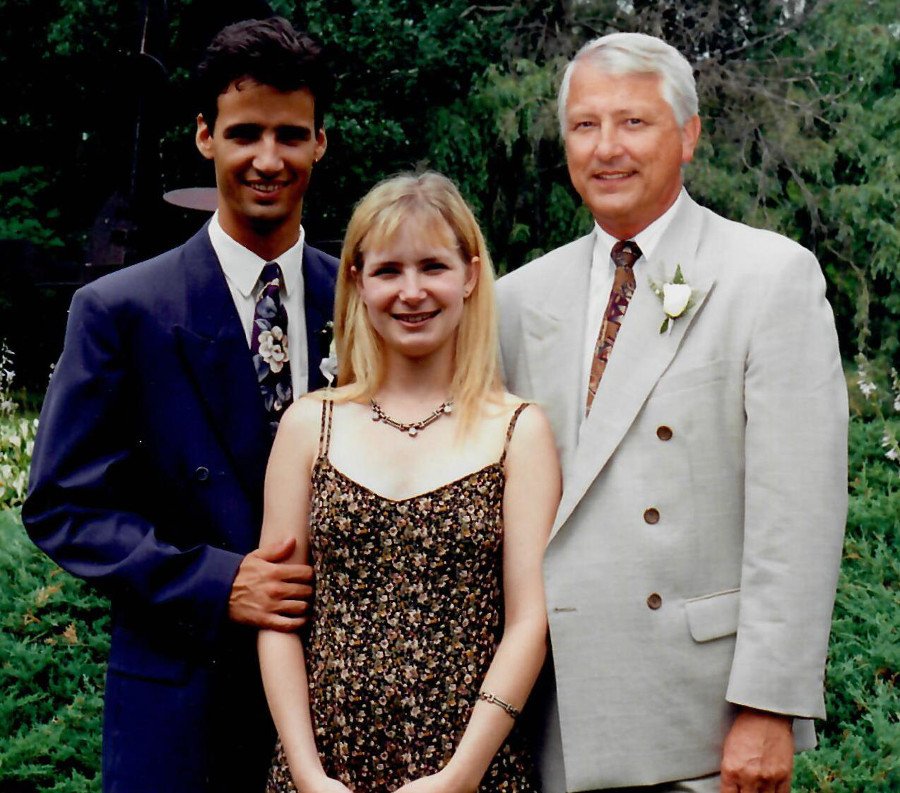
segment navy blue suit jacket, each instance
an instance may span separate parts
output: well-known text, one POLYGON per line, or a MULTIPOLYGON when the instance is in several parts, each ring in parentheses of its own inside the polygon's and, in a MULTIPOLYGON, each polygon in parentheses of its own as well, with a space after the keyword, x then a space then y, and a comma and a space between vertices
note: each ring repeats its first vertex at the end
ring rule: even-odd
MULTIPOLYGON (((226 603, 241 558, 259 545, 265 467, 272 440, 245 334, 205 227, 183 246, 82 287, 72 300, 64 348, 43 406, 23 518, 32 540, 65 569, 101 587, 112 599, 113 621, 104 722, 104 791, 184 793, 261 790, 262 776, 273 746, 273 733, 261 689, 255 654, 255 631, 229 622, 226 603)), ((328 354, 325 324, 332 316, 337 260, 307 245, 303 254, 310 390, 325 384, 317 365, 328 354)))

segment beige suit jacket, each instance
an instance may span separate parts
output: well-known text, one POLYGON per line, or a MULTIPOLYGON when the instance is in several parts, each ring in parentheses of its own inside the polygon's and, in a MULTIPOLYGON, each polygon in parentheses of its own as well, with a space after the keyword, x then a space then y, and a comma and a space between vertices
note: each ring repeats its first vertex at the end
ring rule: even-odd
MULTIPOLYGON (((499 280, 502 355, 509 389, 544 406, 553 425, 563 465, 564 491, 546 556, 545 575, 556 689, 544 752, 545 793, 656 783, 715 773, 736 704, 802 717, 823 717, 823 673, 846 514, 847 400, 832 312, 825 298, 825 282, 814 255, 786 238, 724 219, 687 198, 651 257, 636 266, 637 286, 589 416, 578 434, 585 401, 579 390, 593 234, 577 240, 499 280), (694 306, 661 336, 662 308, 647 280, 668 281, 679 264, 694 294, 694 306)), ((810 722, 798 722, 798 746, 814 743, 810 722)))

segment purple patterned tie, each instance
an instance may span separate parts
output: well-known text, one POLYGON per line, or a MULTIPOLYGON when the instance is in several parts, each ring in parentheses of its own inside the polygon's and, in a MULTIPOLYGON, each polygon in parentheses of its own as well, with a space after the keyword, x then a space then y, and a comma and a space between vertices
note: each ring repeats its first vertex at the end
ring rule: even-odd
POLYGON ((619 329, 635 289, 634 264, 642 255, 639 246, 632 240, 618 242, 612 247, 611 258, 616 266, 613 284, 598 337, 592 361, 586 404, 585 416, 589 414, 599 384, 606 367, 619 329))
POLYGON ((293 397, 292 393, 286 311, 281 301, 282 272, 277 262, 269 262, 263 268, 260 278, 262 287, 255 310, 251 335, 251 350, 255 369, 266 409, 269 414, 273 436, 284 410, 291 404, 293 397))

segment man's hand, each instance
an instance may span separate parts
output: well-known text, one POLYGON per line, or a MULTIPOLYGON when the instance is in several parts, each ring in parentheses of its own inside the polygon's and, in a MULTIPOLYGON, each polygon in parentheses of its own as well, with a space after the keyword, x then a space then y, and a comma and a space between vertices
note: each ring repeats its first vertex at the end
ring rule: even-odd
POLYGON ((794 742, 792 730, 792 718, 778 714, 741 708, 725 740, 721 768, 721 793, 789 793, 793 766, 794 742))
POLYGON ((306 623, 310 600, 313 594, 312 582, 314 570, 307 565, 289 563, 285 561, 293 554, 296 544, 295 539, 291 538, 253 551, 243 559, 233 583, 229 599, 229 618, 236 622, 255 626, 261 628, 287 632, 295 631, 306 623))

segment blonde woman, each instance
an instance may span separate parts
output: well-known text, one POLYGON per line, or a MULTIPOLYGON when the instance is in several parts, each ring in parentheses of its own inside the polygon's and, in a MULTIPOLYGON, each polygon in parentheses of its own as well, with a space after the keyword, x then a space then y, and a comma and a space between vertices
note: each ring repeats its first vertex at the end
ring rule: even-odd
POLYGON ((268 784, 269 793, 439 793, 537 790, 530 761, 515 723, 544 659, 546 626, 540 561, 560 495, 559 465, 549 425, 540 409, 504 392, 499 381, 492 268, 483 238, 472 213, 450 181, 436 173, 399 176, 377 185, 357 206, 347 231, 338 279, 335 327, 339 362, 338 389, 302 398, 283 417, 269 462, 262 544, 296 538, 296 561, 315 565, 316 597, 309 639, 265 630, 259 635, 259 654, 267 696, 280 739, 268 784))

